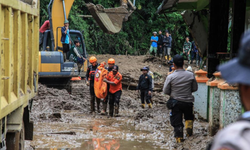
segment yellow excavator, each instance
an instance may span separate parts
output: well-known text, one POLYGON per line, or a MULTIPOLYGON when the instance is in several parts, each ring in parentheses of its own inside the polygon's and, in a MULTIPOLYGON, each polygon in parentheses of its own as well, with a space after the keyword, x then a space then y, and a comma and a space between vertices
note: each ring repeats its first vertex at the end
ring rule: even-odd
MULTIPOLYGON (((64 25, 64 21, 67 20, 69 14, 72 6, 75 0, 51 0, 48 6, 48 10, 50 26, 50 29, 45 31, 44 33, 42 45, 40 49, 39 56, 39 82, 40 82, 49 86, 64 88, 66 88, 70 93, 71 89, 71 81, 72 77, 84 77, 88 65, 88 61, 85 61, 80 73, 80 75, 78 71, 78 67, 76 63, 68 61, 65 62, 63 58, 61 38, 61 29, 64 25)), ((69 32, 70 41, 71 41, 70 47, 74 45, 74 40, 80 41, 80 48, 78 48, 79 53, 85 58, 89 57, 88 56, 86 49, 85 43, 82 32, 74 29, 70 29, 69 32)))
MULTIPOLYGON (((42 45, 40 49, 39 56, 39 82, 46 84, 57 85, 60 87, 67 88, 69 91, 71 88, 71 84, 70 79, 73 77, 84 77, 89 62, 85 61, 82 70, 79 75, 77 64, 73 62, 68 61, 64 62, 62 51, 61 34, 61 29, 64 25, 64 21, 67 20, 69 14, 72 6, 75 0, 50 0, 48 7, 49 20, 50 24, 50 29, 45 31, 44 33, 42 45)), ((117 33, 121 30, 123 22, 128 20, 128 18, 133 12, 136 8, 133 3, 129 0, 121 0, 121 6, 114 8, 105 8, 101 5, 95 5, 91 3, 86 4, 86 5, 93 17, 101 28, 105 33, 113 34, 117 33)), ((80 41, 81 48, 77 48, 84 58, 88 57, 82 32, 76 30, 70 29, 69 34, 72 45, 76 39, 80 41)))

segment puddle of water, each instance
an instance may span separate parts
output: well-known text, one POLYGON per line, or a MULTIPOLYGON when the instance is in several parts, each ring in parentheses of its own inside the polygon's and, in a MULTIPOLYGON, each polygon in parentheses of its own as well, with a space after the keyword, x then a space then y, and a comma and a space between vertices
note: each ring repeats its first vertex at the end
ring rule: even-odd
POLYGON ((160 149, 159 147, 152 145, 154 144, 145 140, 130 141, 114 139, 113 140, 103 139, 95 139, 95 138, 91 140, 83 140, 81 146, 82 147, 74 148, 39 148, 35 150, 156 150, 160 149))

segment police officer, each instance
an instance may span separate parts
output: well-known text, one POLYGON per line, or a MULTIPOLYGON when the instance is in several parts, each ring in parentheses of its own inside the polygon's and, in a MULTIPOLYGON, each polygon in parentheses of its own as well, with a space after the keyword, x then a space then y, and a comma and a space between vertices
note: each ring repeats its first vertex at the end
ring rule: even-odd
POLYGON ((143 74, 140 76, 139 81, 139 82, 137 87, 138 93, 140 89, 141 103, 142 108, 145 108, 145 99, 147 103, 149 108, 152 108, 152 103, 150 102, 152 91, 152 77, 149 75, 148 74, 149 69, 147 67, 143 67, 141 70, 143 74))
POLYGON ((118 71, 119 69, 117 65, 114 65, 113 70, 108 74, 107 79, 104 79, 104 82, 107 82, 110 86, 109 91, 110 95, 109 104, 109 114, 112 118, 113 117, 113 113, 115 109, 115 117, 117 117, 119 113, 119 105, 120 99, 122 92, 122 86, 121 79, 122 81, 122 76, 118 71))
POLYGON ((89 62, 92 64, 89 66, 88 67, 86 75, 87 85, 89 86, 91 99, 90 100, 91 109, 91 113, 94 113, 95 111, 95 100, 97 104, 97 112, 100 113, 100 99, 95 96, 94 87, 94 81, 95 73, 97 69, 98 65, 96 57, 92 56, 91 58, 90 56, 89 62))
POLYGON ((184 126, 182 121, 183 119, 183 114, 184 114, 186 133, 187 131, 186 136, 188 137, 192 135, 193 131, 193 122, 194 118, 193 109, 194 96, 191 93, 197 91, 198 87, 197 81, 196 80, 194 74, 190 72, 183 69, 184 62, 184 58, 183 57, 179 55, 175 55, 173 59, 175 71, 169 75, 168 76, 164 84, 163 90, 164 94, 170 95, 170 98, 167 103, 168 108, 171 109, 170 118, 171 124, 174 128, 174 135, 176 139, 176 142, 179 143, 183 141, 183 128, 184 126))
MULTIPOLYGON (((106 114, 107 106, 109 99, 109 94, 110 96, 109 89, 110 85, 108 83, 107 85, 107 89, 108 93, 106 97, 103 101, 103 109, 101 113, 101 115, 105 115, 106 114)), ((108 67, 104 68, 108 71, 108 74, 112 71, 115 64, 115 59, 111 58, 108 60, 108 67)))
POLYGON ((243 105, 246 111, 240 118, 237 122, 232 124, 228 126, 224 129, 219 132, 215 137, 212 146, 211 150, 246 150, 250 149, 250 30, 243 35, 241 40, 241 44, 239 50, 238 58, 236 58, 223 65, 219 66, 219 70, 221 71, 222 76, 227 82, 231 84, 235 84, 235 83, 239 84, 239 93, 241 98, 241 102, 243 105))

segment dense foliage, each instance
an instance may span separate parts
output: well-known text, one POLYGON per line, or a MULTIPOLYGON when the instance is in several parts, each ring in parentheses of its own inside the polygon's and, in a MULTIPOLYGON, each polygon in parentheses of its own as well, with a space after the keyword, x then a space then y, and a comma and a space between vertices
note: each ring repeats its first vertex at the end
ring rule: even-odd
MULTIPOLYGON (((70 26, 71 29, 81 30, 80 31, 84 30, 84 34, 88 53, 92 53, 103 54, 107 53, 112 54, 125 54, 126 52, 129 54, 144 54, 148 51, 150 44, 150 39, 153 31, 164 30, 162 31, 169 30, 173 38, 173 46, 172 48, 175 53, 181 51, 182 47, 185 37, 189 35, 187 27, 184 22, 180 13, 180 12, 167 13, 165 17, 163 14, 159 15, 155 13, 162 0, 137 0, 136 3, 137 10, 131 15, 128 21, 123 24, 123 28, 121 32, 117 34, 113 35, 105 34, 98 26, 93 18, 82 18, 78 15, 90 15, 90 13, 86 7, 85 3, 91 2, 95 4, 102 4, 105 8, 110 7, 119 7, 119 0, 84 0, 75 0, 74 5, 73 5, 69 16, 70 26)), ((41 24, 48 19, 47 6, 50 0, 41 0, 41 24)))

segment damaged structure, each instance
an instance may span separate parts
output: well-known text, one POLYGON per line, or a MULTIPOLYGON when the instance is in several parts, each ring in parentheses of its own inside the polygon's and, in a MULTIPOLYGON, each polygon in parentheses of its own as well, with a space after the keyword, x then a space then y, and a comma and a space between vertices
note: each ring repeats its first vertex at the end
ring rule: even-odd
MULTIPOLYGON (((203 58, 206 58, 207 68, 207 77, 211 78, 216 71, 219 64, 229 59, 231 59, 237 56, 241 36, 250 26, 250 12, 248 8, 250 7, 250 0, 241 0, 243 1, 235 0, 163 0, 162 4, 158 8, 156 13, 160 14, 178 11, 183 11, 182 14, 184 20, 188 26, 191 34, 198 48, 199 52, 203 58), (232 44, 228 46, 230 42, 232 44)), ((219 128, 222 128, 231 123, 234 122, 241 113, 242 107, 240 104, 240 99, 238 93, 238 88, 227 84, 225 80, 219 79, 217 74, 215 80, 211 79, 207 82, 207 96, 201 100, 196 98, 197 101, 204 101, 208 104, 203 106, 204 108, 200 108, 198 114, 208 114, 202 119, 207 119, 209 122, 211 135, 215 134, 219 128), (229 114, 228 110, 233 110, 229 114)), ((196 74, 198 79, 199 75, 196 74)))

